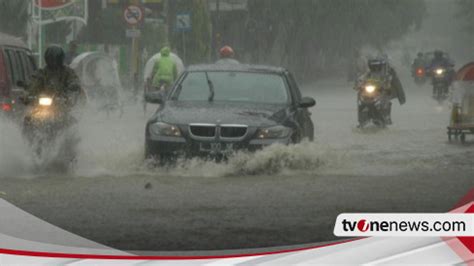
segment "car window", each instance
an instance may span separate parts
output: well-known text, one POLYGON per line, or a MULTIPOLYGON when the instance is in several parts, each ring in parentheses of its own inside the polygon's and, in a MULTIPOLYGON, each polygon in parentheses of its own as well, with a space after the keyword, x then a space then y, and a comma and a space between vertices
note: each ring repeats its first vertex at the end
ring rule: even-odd
POLYGON ((26 69, 27 67, 25 63, 22 58, 21 53, 21 52, 17 50, 15 53, 16 59, 18 63, 20 72, 20 80, 25 81, 27 80, 27 71, 26 69))
POLYGON ((34 70, 34 67, 31 60, 29 59, 28 54, 24 51, 17 51, 18 55, 21 60, 24 72, 24 76, 26 84, 27 82, 28 84, 30 80, 34 70))
POLYGON ((14 70, 13 61, 10 57, 6 50, 4 50, 4 58, 6 69, 7 69, 8 77, 10 81, 10 83, 14 83, 14 79, 13 74, 14 70))
POLYGON ((288 73, 288 78, 292 88, 293 88, 292 91, 294 94, 294 98, 296 102, 300 102, 302 98, 302 96, 297 83, 294 77, 291 73, 288 73))
MULTIPOLYGON (((288 90, 286 83, 282 76, 276 74, 227 71, 220 71, 216 72, 206 72, 214 87, 214 101, 252 102, 257 103, 276 103, 274 104, 288 103, 289 99, 288 90)), ((172 98, 182 101, 207 101, 210 95, 210 91, 205 72, 190 72, 184 78, 172 98)))
POLYGON ((24 78, 23 71, 22 71, 20 63, 14 51, 12 50, 6 50, 7 57, 10 63, 11 74, 12 80, 12 84, 16 84, 18 81, 23 80, 24 82, 24 78))

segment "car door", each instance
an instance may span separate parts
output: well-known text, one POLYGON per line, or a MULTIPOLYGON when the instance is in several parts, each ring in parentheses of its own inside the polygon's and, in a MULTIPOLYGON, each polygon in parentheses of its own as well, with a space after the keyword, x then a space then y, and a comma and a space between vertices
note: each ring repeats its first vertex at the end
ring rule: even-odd
POLYGON ((298 106, 302 99, 302 96, 296 81, 291 73, 287 71, 286 75, 288 82, 290 86, 290 90, 292 94, 294 109, 295 107, 295 119, 299 125, 300 129, 299 135, 301 139, 303 138, 307 138, 310 140, 314 140, 314 126, 311 118, 311 114, 307 108, 302 108, 298 106))

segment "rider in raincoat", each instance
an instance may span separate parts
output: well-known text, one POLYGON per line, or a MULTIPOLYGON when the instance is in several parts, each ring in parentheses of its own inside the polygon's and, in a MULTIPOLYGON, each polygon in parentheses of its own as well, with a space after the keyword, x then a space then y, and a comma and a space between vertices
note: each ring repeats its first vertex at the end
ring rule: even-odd
POLYGON ((45 58, 46 66, 42 69, 40 69, 32 75, 31 84, 30 82, 28 91, 30 96, 38 96, 43 93, 51 93, 68 99, 70 104, 74 105, 80 98, 82 91, 79 78, 72 69, 65 65, 64 64, 65 52, 60 46, 52 45, 46 49, 44 57, 45 58))
POLYGON ((388 124, 391 124, 391 100, 397 98, 401 106, 406 102, 406 98, 403 87, 394 68, 390 66, 390 65, 385 58, 379 58, 368 60, 368 71, 358 79, 354 88, 354 89, 358 89, 365 83, 369 80, 374 80, 381 84, 384 89, 385 99, 383 103, 386 107, 388 120, 388 124))
POLYGON ((176 63, 174 61, 170 56, 170 52, 171 52, 169 47, 165 46, 160 51, 161 56, 159 60, 157 60, 154 66, 153 70, 152 87, 158 88, 163 84, 168 88, 177 78, 178 72, 176 63))

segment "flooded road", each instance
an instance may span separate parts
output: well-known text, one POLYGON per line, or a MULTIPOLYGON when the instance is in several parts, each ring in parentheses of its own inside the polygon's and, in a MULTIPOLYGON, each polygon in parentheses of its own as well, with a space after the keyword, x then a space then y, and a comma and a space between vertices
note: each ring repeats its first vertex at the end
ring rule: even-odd
POLYGON ((36 174, 29 158, 29 152, 16 129, 12 125, 1 124, 0 159, 0 197, 37 216, 64 229, 106 245, 126 250, 191 250, 263 247, 335 240, 332 232, 336 216, 342 212, 446 212, 474 185, 473 145, 449 144, 445 130, 449 120, 449 104, 439 105, 430 98, 431 87, 416 87, 408 80, 404 80, 408 103, 401 107, 394 101, 392 115, 394 124, 385 130, 372 129, 360 130, 356 128, 356 93, 347 82, 330 80, 303 87, 303 95, 315 97, 317 105, 311 109, 315 126, 315 143, 307 142, 292 146, 273 146, 253 154, 238 154, 227 162, 218 164, 197 159, 179 162, 177 167, 150 169, 143 161, 144 129, 146 118, 151 115, 151 111, 145 116, 139 105, 128 105, 122 118, 114 117, 92 111, 84 116, 79 128, 81 139, 78 162, 74 173, 67 176, 56 174, 36 174))

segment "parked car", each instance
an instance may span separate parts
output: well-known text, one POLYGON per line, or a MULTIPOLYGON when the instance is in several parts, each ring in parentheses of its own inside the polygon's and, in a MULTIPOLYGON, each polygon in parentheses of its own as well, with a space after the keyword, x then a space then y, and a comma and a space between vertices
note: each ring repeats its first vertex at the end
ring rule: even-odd
POLYGON ((19 39, 6 34, 0 33, 0 113, 5 114, 12 117, 20 115, 24 112, 24 105, 19 100, 20 97, 24 95, 26 86, 29 82, 32 74, 36 69, 36 65, 31 52, 25 44, 19 39))
POLYGON ((237 150, 254 151, 275 143, 288 144, 297 143, 305 139, 313 140, 313 124, 308 109, 316 104, 314 99, 302 96, 295 80, 290 72, 283 68, 248 65, 199 65, 189 67, 180 77, 167 95, 159 94, 147 94, 145 98, 149 102, 160 104, 156 113, 148 122, 146 126, 146 133, 145 154, 147 158, 152 157, 165 160, 183 155, 187 157, 193 156, 206 157, 226 156, 237 150))

